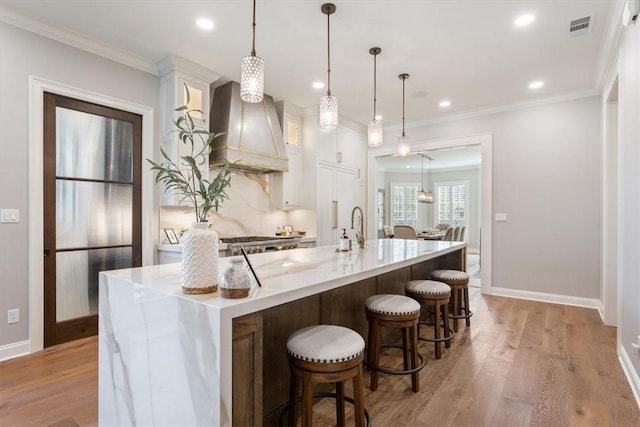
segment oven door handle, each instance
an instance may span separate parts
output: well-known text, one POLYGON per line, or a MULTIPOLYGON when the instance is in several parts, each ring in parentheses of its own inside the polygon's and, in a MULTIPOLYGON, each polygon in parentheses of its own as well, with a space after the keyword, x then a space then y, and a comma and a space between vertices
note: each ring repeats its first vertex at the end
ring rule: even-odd
POLYGON ((332 200, 332 229, 337 229, 338 227, 338 220, 337 222, 338 216, 338 201, 334 200, 333 202, 332 200))

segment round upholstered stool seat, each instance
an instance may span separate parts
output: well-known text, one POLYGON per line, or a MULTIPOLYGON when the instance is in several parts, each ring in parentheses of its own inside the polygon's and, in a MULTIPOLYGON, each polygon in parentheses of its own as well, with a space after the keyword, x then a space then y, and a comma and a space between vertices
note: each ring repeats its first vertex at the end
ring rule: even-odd
POLYGON ((446 347, 449 348, 451 339, 455 333, 449 327, 449 303, 451 292, 451 287, 444 283, 432 280, 411 280, 405 286, 405 291, 408 296, 416 300, 424 309, 424 320, 420 321, 420 326, 425 325, 434 326, 434 338, 423 337, 419 332, 419 340, 431 342, 435 343, 435 355, 436 359, 441 359, 441 343, 445 342, 446 347), (426 320, 432 313, 433 322, 426 320))
POLYGON ((369 297, 365 302, 365 312, 369 325, 368 336, 367 359, 366 365, 372 371, 370 387, 372 391, 378 388, 378 373, 382 372, 395 375, 410 374, 412 379, 412 391, 419 392, 419 372, 424 366, 424 359, 418 352, 418 331, 421 306, 418 302, 406 296, 393 294, 382 294, 369 297), (403 370, 387 368, 380 365, 380 348, 402 348, 403 356, 403 370), (387 328, 400 329, 402 333, 402 346, 392 345, 381 345, 381 338, 382 332, 381 328, 387 328))
POLYGON ((473 314, 470 309, 469 304, 469 294, 468 290, 469 276, 466 272, 455 270, 436 270, 431 272, 431 279, 445 283, 451 287, 452 291, 452 312, 449 317, 453 320, 453 330, 458 333, 458 320, 464 318, 467 326, 470 326, 470 318, 473 314))
POLYGON ((346 327, 331 325, 318 325, 301 329, 292 334, 288 339, 287 344, 287 350, 289 355, 300 360, 316 363, 332 363, 345 362, 354 359, 363 353, 365 346, 364 339, 356 332, 346 327))
POLYGON ((301 329, 293 333, 287 340, 287 350, 291 375, 289 403, 288 407, 289 417, 289 425, 295 426, 297 417, 296 406, 298 399, 299 382, 302 382, 302 426, 312 426, 312 412, 314 395, 313 390, 313 383, 335 383, 336 390, 335 394, 322 393, 322 397, 332 396, 336 398, 336 412, 338 420, 338 425, 344 425, 345 415, 344 404, 345 400, 354 404, 354 411, 355 423, 357 427, 365 427, 365 421, 368 417, 364 407, 364 392, 362 364, 364 357, 365 341, 358 333, 346 327, 331 325, 317 325, 301 329), (344 382, 353 379, 353 398, 345 397, 344 392, 344 382))
POLYGON ((450 285, 463 285, 468 284, 469 280, 469 276, 466 272, 455 270, 436 270, 431 272, 431 277, 434 281, 438 281, 443 282, 450 285))
POLYGON ((375 313, 391 315, 413 315, 420 312, 420 305, 415 301, 402 295, 388 294, 381 294, 369 297, 365 302, 366 309, 375 313))

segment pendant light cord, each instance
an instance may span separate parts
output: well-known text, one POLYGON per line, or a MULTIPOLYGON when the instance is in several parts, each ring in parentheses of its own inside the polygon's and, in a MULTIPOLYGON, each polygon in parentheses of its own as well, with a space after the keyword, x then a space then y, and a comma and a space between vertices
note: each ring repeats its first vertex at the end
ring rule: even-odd
POLYGON ((331 96, 330 81, 330 28, 330 14, 327 14, 327 48, 328 46, 327 53, 327 62, 328 66, 327 70, 328 76, 328 85, 327 96, 331 96))
POLYGON ((377 89, 376 85, 377 77, 377 71, 376 73, 377 68, 377 64, 376 60, 377 58, 377 54, 374 54, 374 96, 373 100, 374 102, 373 119, 375 122, 376 118, 376 101, 377 101, 376 97, 377 89))
POLYGON ((255 40, 256 20, 256 0, 254 0, 253 3, 253 14, 252 29, 253 33, 252 40, 252 47, 251 56, 256 56, 255 44, 255 40))
POLYGON ((405 134, 405 82, 406 78, 404 78, 402 79, 403 85, 403 93, 402 102, 403 106, 402 125, 402 135, 404 138, 405 134))
POLYGON ((421 188, 424 193, 424 156, 425 155, 421 154, 421 169, 422 173, 421 174, 422 182, 422 186, 421 188))

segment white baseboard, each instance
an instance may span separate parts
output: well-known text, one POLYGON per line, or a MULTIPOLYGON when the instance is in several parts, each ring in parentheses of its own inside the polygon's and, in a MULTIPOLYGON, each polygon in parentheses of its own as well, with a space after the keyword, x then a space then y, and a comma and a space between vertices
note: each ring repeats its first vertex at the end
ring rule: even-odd
POLYGON ((620 363, 626 376, 638 405, 640 408, 640 378, 638 374, 635 370, 629 357, 624 347, 622 345, 618 347, 618 354, 620 363))
POLYGON ((31 346, 29 340, 24 340, 26 341, 22 341, 0 346, 0 361, 8 360, 14 358, 21 356, 27 355, 31 353, 31 346))
POLYGON ((473 249, 467 248, 467 253, 470 254, 478 254, 480 253, 479 249, 473 249))
POLYGON ((492 287, 490 295, 501 296, 551 303, 597 309, 601 307, 600 300, 588 298, 563 295, 512 289, 508 288, 492 287))

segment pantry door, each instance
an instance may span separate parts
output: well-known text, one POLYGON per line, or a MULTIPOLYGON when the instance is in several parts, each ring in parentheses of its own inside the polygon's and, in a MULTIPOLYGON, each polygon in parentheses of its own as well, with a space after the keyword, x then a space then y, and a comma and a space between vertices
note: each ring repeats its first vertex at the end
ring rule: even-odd
POLYGON ((44 159, 43 163, 44 183, 44 343, 45 347, 97 334, 98 298, 98 271, 140 266, 142 258, 141 243, 141 180, 142 116, 50 93, 44 93, 44 159))

